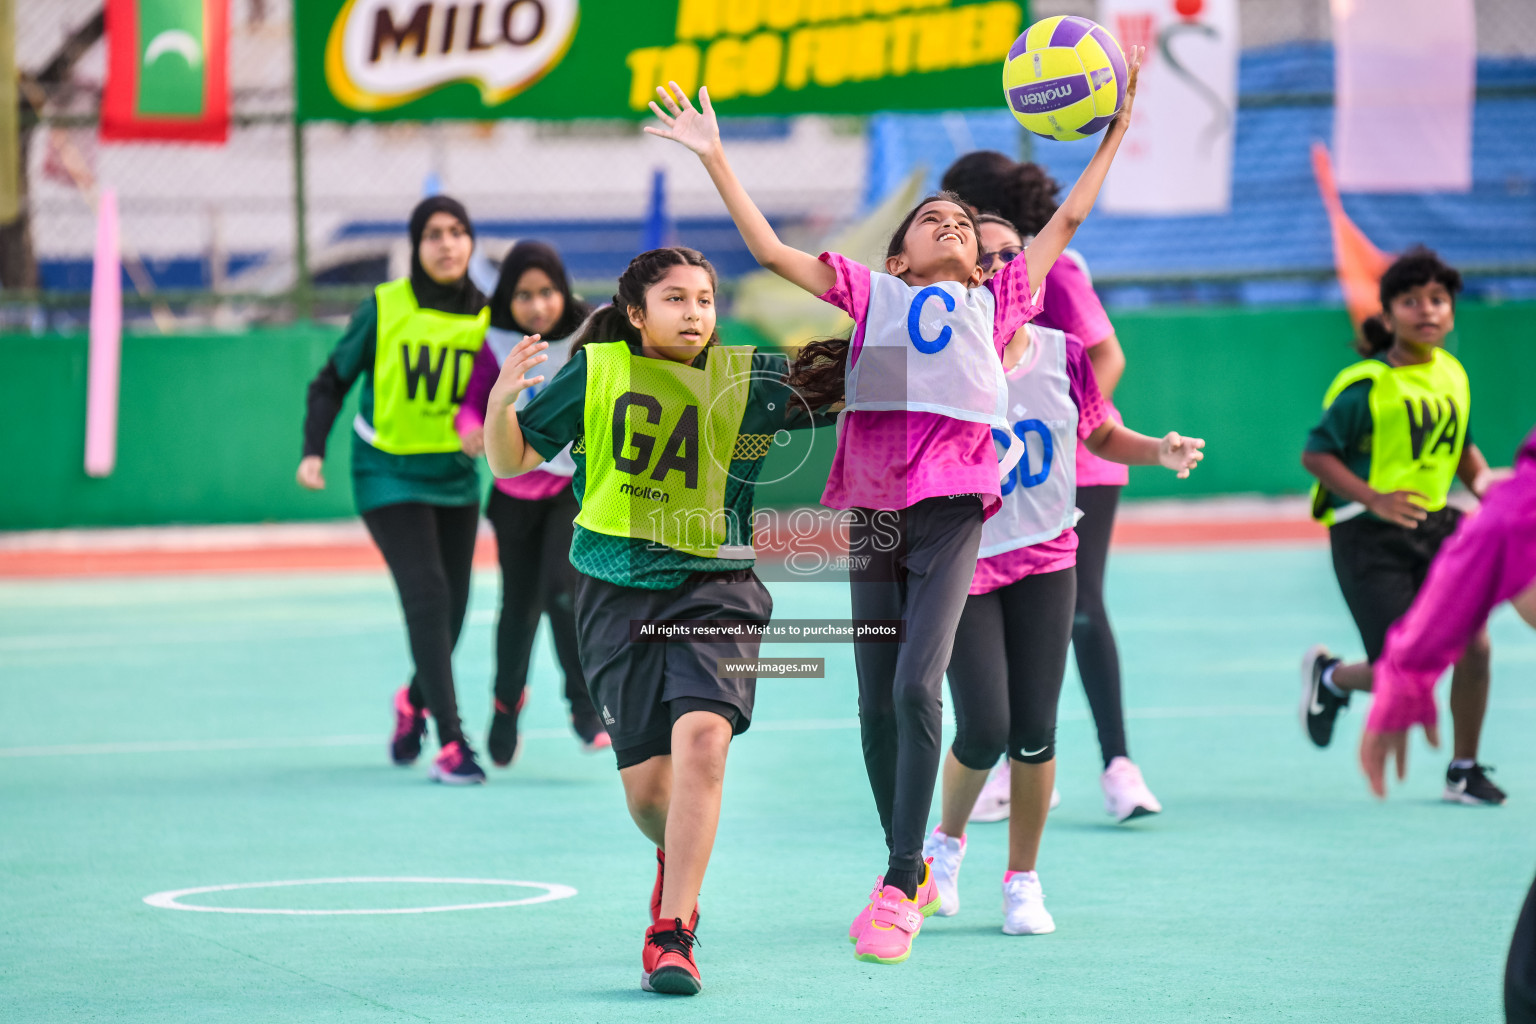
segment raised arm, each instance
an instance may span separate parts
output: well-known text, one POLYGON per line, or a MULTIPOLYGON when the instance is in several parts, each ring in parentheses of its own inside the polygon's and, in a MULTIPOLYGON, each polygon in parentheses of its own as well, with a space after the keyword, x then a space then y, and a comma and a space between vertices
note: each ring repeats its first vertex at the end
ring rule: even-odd
POLYGON ((1036 235, 1025 251, 1030 282, 1041 282, 1070 242, 1074 234, 1090 213, 1121 142, 1130 124, 1143 48, 1134 47, 1128 57, 1128 76, 1125 100, 1117 116, 1107 129, 1095 154, 1053 216, 1036 235))
POLYGON ((525 377, 526 372, 534 366, 547 360, 544 350, 549 346, 536 335, 530 335, 518 344, 507 357, 488 399, 483 437, 487 461, 494 475, 499 478, 514 477, 535 469, 546 460, 526 441, 517 420, 515 406, 518 396, 524 388, 541 383, 544 376, 525 377))
POLYGON ((646 125, 645 132, 678 142, 698 155, 753 256, 760 265, 818 297, 830 290, 836 282, 836 272, 815 256, 784 244, 741 184, 726 158, 720 138, 717 119, 706 89, 699 90, 701 112, 674 81, 665 88, 656 89, 667 109, 653 102, 649 105, 664 127, 646 125))

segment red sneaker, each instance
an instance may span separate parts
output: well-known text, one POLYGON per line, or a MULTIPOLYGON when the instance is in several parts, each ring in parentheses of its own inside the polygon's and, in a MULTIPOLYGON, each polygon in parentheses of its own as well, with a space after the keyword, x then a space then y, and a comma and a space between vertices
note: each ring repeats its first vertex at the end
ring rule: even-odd
POLYGON ((644 991, 678 995, 695 995, 703 988, 699 971, 694 961, 692 950, 697 940, 693 931, 684 927, 680 918, 671 921, 655 923, 647 931, 642 953, 643 970, 641 984, 644 991))

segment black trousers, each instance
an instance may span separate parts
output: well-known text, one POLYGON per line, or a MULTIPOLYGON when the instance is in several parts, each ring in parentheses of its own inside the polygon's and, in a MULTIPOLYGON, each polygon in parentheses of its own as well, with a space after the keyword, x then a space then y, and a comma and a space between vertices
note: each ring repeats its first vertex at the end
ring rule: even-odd
POLYGON ((952 753, 961 764, 974 770, 988 770, 1005 753, 1019 762, 1039 764, 1053 760, 1057 712, 1072 625, 1075 590, 1075 568, 1029 576, 986 594, 968 596, 956 633, 948 671, 957 727, 952 753))
POLYGON ((888 847, 890 871, 921 872, 923 843, 941 756, 942 687, 961 614, 975 569, 982 529, 982 500, 976 495, 927 498, 908 508, 889 513, 856 508, 849 529, 850 557, 869 556, 869 562, 850 571, 852 612, 855 619, 906 620, 903 643, 854 643, 861 735, 866 768, 888 847))
POLYGON ((383 506, 363 513, 362 518, 391 571, 403 610, 415 670, 409 687, 412 705, 427 708, 435 722, 440 745, 463 740, 452 671, 452 655, 464 621, 468 601, 479 512, 477 505, 443 506, 414 502, 383 506))
POLYGON ((1117 485, 1080 486, 1076 492, 1076 505, 1084 514, 1077 527, 1078 540, 1075 614, 1072 627, 1072 642, 1076 663, 1095 724, 1105 767, 1116 756, 1128 756, 1119 657, 1104 598, 1105 569, 1121 487, 1117 485))
POLYGON ((1505 1003, 1507 1024, 1536 1024, 1536 882, 1533 883, 1517 923, 1507 961, 1505 980, 1505 1003))
POLYGON ((590 724, 596 717, 578 655, 574 605, 576 571, 569 560, 574 519, 580 508, 569 486, 556 495, 542 500, 517 499, 493 488, 485 511, 496 535, 502 578, 501 607, 496 636, 497 663, 494 685, 494 698, 507 708, 515 708, 525 689, 537 626, 542 614, 549 617, 556 653, 564 675, 564 691, 574 720, 590 724))

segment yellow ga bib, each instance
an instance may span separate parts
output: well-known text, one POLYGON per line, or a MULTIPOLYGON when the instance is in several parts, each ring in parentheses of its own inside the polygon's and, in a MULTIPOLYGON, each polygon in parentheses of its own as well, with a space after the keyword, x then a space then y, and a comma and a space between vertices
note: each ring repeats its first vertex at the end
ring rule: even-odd
POLYGON ((586 483, 576 524, 598 533, 645 540, 700 557, 752 558, 750 545, 729 545, 725 493, 730 463, 751 389, 752 347, 709 347, 703 369, 666 360, 633 355, 624 341, 586 345, 587 371, 584 419, 586 483))
MULTIPOLYGON (((1470 388, 1464 368, 1452 355, 1438 348, 1428 363, 1395 367, 1371 358, 1342 370, 1324 396, 1325 411, 1351 385, 1365 379, 1372 382, 1369 402, 1373 431, 1369 486, 1382 493, 1410 489, 1426 496, 1422 506, 1430 512, 1444 508, 1463 452, 1470 411, 1470 388)), ((1313 484, 1313 516, 1332 526, 1336 510, 1325 507, 1327 496, 1320 484, 1313 484)))
POLYGON ((374 371, 372 424, 358 423, 358 433, 375 448, 396 455, 455 452, 462 446, 453 424, 489 321, 488 308, 473 317, 419 308, 407 278, 381 284, 376 290, 378 317, 374 371))

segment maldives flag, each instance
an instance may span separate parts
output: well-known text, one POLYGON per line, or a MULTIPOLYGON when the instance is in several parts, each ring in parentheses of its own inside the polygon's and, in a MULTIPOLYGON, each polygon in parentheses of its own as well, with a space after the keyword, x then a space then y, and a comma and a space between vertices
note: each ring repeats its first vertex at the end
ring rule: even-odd
POLYGON ((106 141, 164 140, 221 143, 227 140, 229 124, 228 49, 228 0, 105 0, 105 27, 108 49, 108 66, 102 105, 100 135, 106 141))

